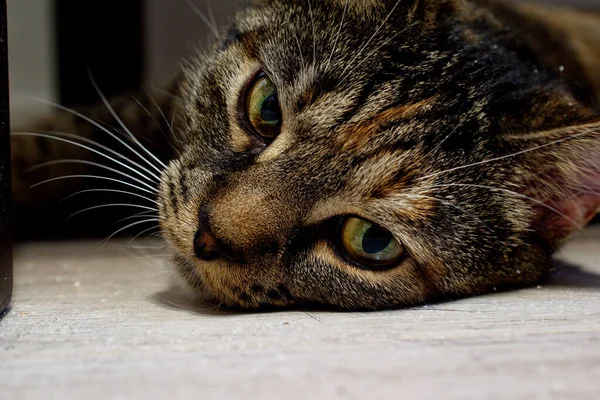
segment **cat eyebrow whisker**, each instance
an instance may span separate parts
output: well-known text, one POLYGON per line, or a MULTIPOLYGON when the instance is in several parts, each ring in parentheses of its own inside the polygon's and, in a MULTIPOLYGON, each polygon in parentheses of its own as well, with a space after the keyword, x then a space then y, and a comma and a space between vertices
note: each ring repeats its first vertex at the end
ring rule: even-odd
POLYGON ((206 7, 208 12, 208 15, 210 19, 212 26, 216 28, 218 27, 218 25, 214 15, 210 0, 205 0, 206 7))
POLYGON ((213 25, 209 20, 205 14, 190 0, 184 0, 185 2, 197 15, 206 25, 211 31, 218 40, 219 38, 219 33, 215 23, 215 25, 213 25))
MULTIPOLYGON (((403 31, 396 34, 388 38, 364 57, 360 62, 356 64, 347 72, 348 66, 344 69, 342 74, 344 77, 338 84, 336 87, 337 88, 346 81, 351 74, 367 60, 369 60, 371 55, 375 54, 382 48, 387 45, 393 40, 400 34, 406 30, 405 28, 403 31)), ((353 63, 356 58, 353 60, 353 63)))
MULTIPOLYGON (((125 131, 133 142, 160 165, 162 168, 166 168, 166 165, 144 146, 124 123, 115 111, 108 100, 101 91, 90 73, 89 76, 92 85, 97 92, 103 102, 110 113, 115 119, 118 123, 125 131)), ((156 170, 160 174, 162 170, 159 169, 146 158, 142 156, 136 151, 132 149, 124 143, 123 144, 125 145, 133 152, 150 166, 156 170)))
POLYGON ((155 200, 143 195, 128 191, 112 189, 104 189, 88 189, 79 191, 72 194, 62 199, 61 202, 76 196, 87 193, 102 192, 117 193, 135 196, 153 203, 159 206, 160 204, 155 200))
MULTIPOLYGON (((174 150, 174 147, 167 135, 164 131, 162 127, 154 117, 150 111, 134 96, 130 94, 130 96, 148 115, 157 127, 166 141, 168 143, 172 150, 174 150)), ((168 129, 172 134, 172 126, 170 125, 163 112, 156 101, 148 92, 144 90, 146 94, 150 99, 158 110, 165 122, 168 129)))
POLYGON ((349 0, 346 0, 344 8, 340 25, 338 30, 333 44, 331 53, 328 60, 327 67, 328 70, 331 66, 332 60, 335 53, 337 49, 337 45, 345 20, 345 18, 347 10, 349 4, 349 0))
POLYGON ((145 179, 151 182, 156 182, 160 180, 159 176, 135 162, 131 160, 119 153, 107 147, 86 138, 82 138, 76 135, 65 133, 53 132, 52 134, 46 133, 22 132, 12 132, 11 135, 18 136, 29 136, 45 138, 67 143, 90 151, 115 163, 133 172, 145 179), (129 162, 148 174, 155 179, 153 180, 131 166, 124 163, 102 152, 91 147, 75 141, 73 140, 63 138, 81 139, 83 142, 93 144, 100 148, 109 152, 129 162))
POLYGON ((377 35, 379 32, 385 25, 389 19, 393 14, 398 5, 400 4, 401 0, 397 0, 395 4, 391 10, 383 21, 378 27, 373 34, 369 39, 359 50, 353 59, 349 62, 347 67, 342 71, 341 76, 346 76, 345 73, 349 66, 351 66, 361 54, 368 46, 371 42, 377 35))
POLYGON ((449 139, 456 133, 458 129, 458 125, 452 129, 452 131, 441 140, 429 151, 420 158, 425 159, 430 155, 434 153, 449 139))
POLYGON ((298 47, 300 58, 301 64, 303 67, 306 66, 305 60, 303 55, 302 48, 298 35, 295 28, 296 28, 296 24, 292 24, 293 27, 292 32, 294 33, 294 37, 296 41, 298 47))
POLYGON ((315 25, 313 12, 311 2, 310 0, 307 0, 309 8, 309 13, 311 21, 312 30, 313 46, 313 61, 312 68, 313 72, 315 71, 316 67, 317 53, 316 42, 316 38, 315 25))
POLYGON ((113 168, 98 163, 85 160, 73 159, 65 159, 63 160, 56 160, 43 163, 30 168, 28 171, 33 171, 45 167, 53 165, 64 164, 81 164, 94 166, 100 168, 116 173, 120 175, 128 178, 144 186, 151 190, 144 189, 145 192, 152 194, 156 193, 156 188, 143 181, 140 180, 128 174, 113 168))
POLYGON ((148 83, 150 84, 148 85, 152 87, 152 90, 172 99, 172 100, 176 101, 181 104, 182 102, 183 104, 183 100, 181 97, 174 94, 167 90, 158 87, 152 82, 148 83))
MULTIPOLYGON (((417 180, 423 180, 450 172, 494 162, 510 158, 538 150, 570 140, 589 134, 600 134, 600 124, 596 123, 563 129, 557 129, 536 134, 537 138, 542 135, 546 136, 553 133, 563 132, 567 132, 570 130, 574 130, 579 133, 566 137, 541 145, 506 155, 452 168, 430 174, 417 178, 417 180)), ((523 138, 514 138, 517 139, 523 140, 523 138)))
MULTIPOLYGON (((144 92, 150 99, 162 117, 166 124, 169 129, 170 134, 174 134, 173 129, 173 122, 169 123, 169 122, 160 106, 154 97, 147 89, 143 88, 142 89, 144 92)), ((165 137, 171 146, 172 147, 173 147, 171 143, 170 142, 169 138, 165 137)), ((171 95, 175 97, 177 96, 171 95)))

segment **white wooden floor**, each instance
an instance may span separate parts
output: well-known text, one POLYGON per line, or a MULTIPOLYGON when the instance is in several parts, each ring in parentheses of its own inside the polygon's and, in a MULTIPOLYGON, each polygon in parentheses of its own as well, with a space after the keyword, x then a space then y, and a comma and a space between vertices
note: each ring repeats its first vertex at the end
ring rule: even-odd
POLYGON ((585 269, 565 268, 542 287, 411 309, 376 313, 291 312, 244 314, 218 312, 185 302, 172 293, 165 293, 166 273, 157 264, 158 258, 140 259, 121 242, 103 247, 97 243, 28 244, 16 250, 16 288, 12 310, 0 323, 0 399, 194 399, 376 399, 600 399, 600 229, 596 228, 564 249, 564 257, 585 269))

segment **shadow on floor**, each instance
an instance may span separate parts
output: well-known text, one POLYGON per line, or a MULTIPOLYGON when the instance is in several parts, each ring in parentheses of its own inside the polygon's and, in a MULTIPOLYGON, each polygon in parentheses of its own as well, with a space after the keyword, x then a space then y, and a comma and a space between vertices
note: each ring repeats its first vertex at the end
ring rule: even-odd
POLYGON ((163 307, 175 310, 183 310, 191 313, 209 316, 229 316, 237 314, 237 313, 228 309, 224 308, 217 304, 195 299, 191 299, 180 292, 182 291, 174 286, 159 293, 154 294, 151 298, 154 302, 163 307))
POLYGON ((554 272, 552 272, 547 281, 546 284, 550 286, 576 288, 600 289, 600 274, 590 272, 586 271, 575 265, 566 263, 561 261, 555 261, 553 266, 554 272))
POLYGON ((155 294, 151 296, 151 300, 162 307, 174 310, 185 311, 198 315, 224 317, 245 314, 270 314, 279 312, 296 311, 302 312, 314 319, 319 320, 311 312, 315 311, 328 312, 353 312, 346 310, 342 310, 318 304, 301 304, 296 306, 286 307, 264 307, 257 309, 244 309, 227 307, 201 300, 192 300, 181 293, 181 290, 174 286, 166 290, 155 294))
MULTIPOLYGON (((268 313, 284 311, 286 309, 277 309, 245 310, 233 309, 210 302, 199 300, 191 300, 181 292, 182 291, 174 286, 164 291, 154 294, 151 298, 156 304, 162 307, 174 310, 185 311, 198 315, 224 317, 242 314, 257 313, 268 313)), ((552 267, 553 271, 544 283, 547 286, 569 288, 596 289, 600 290, 600 274, 589 272, 575 265, 556 260, 552 267)), ((287 310, 303 311, 308 314, 307 310, 316 311, 342 311, 319 305, 315 305, 306 307, 306 306, 293 307, 287 310)), ((438 303, 433 304, 447 303, 455 299, 446 299, 438 303)))

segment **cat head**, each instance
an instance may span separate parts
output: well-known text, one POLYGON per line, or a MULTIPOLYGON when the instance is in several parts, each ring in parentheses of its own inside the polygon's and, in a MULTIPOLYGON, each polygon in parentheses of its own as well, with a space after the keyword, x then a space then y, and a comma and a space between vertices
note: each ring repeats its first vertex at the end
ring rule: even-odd
POLYGON ((253 307, 319 303, 344 308, 374 309, 403 306, 535 282, 547 271, 550 254, 558 244, 589 220, 600 202, 593 185, 600 182, 599 138, 600 118, 583 96, 574 93, 559 75, 558 68, 545 66, 516 43, 514 32, 486 9, 464 1, 302 0, 255 1, 239 14, 219 44, 208 54, 191 59, 184 67, 177 91, 183 103, 177 113, 180 154, 163 173, 159 199, 162 231, 174 254, 174 265, 185 286, 193 291, 230 306, 253 307))

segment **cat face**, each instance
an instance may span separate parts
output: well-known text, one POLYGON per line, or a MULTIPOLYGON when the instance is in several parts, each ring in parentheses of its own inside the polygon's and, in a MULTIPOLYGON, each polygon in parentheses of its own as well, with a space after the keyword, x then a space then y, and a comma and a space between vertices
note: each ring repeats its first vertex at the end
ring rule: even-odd
POLYGON ((285 1, 256 1, 239 14, 222 42, 208 55, 191 60, 184 68, 178 94, 184 102, 177 114, 181 152, 163 173, 159 199, 162 230, 174 254, 175 268, 188 289, 230 306, 253 307, 319 303, 344 308, 387 308, 485 292, 497 288, 528 284, 545 275, 550 254, 557 244, 592 215, 599 203, 597 194, 587 199, 564 187, 580 187, 583 167, 600 177, 598 160, 581 161, 586 148, 599 146, 597 136, 582 134, 570 141, 564 137, 595 129, 598 115, 567 89, 545 65, 523 55, 500 21, 462 1, 285 1))

